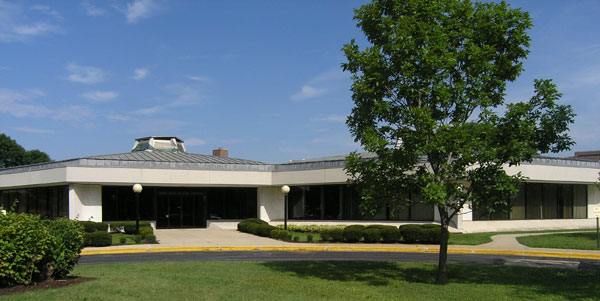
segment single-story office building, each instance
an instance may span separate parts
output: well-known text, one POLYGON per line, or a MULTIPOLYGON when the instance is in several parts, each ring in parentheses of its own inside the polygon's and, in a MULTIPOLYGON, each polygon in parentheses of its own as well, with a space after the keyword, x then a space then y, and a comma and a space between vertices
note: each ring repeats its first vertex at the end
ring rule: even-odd
MULTIPOLYGON (((175 137, 147 137, 136 139, 132 152, 118 154, 94 156, 4 169, 0 169, 0 206, 49 217, 65 216, 76 220, 111 221, 136 220, 135 195, 131 186, 136 183, 144 185, 140 197, 140 219, 152 222, 158 228, 212 227, 231 228, 241 219, 256 217, 275 224, 284 221, 284 196, 281 191, 281 185, 290 185, 288 217, 292 224, 393 224, 435 222, 439 219, 436 209, 432 205, 416 204, 400 212, 383 210, 373 218, 362 218, 359 210, 360 194, 347 184, 344 156, 292 161, 282 164, 268 164, 256 161, 229 158, 227 150, 219 148, 209 155, 187 153, 183 141, 175 137)), ((540 229, 594 227, 593 208, 600 205, 600 192, 595 184, 600 170, 600 161, 586 159, 537 157, 531 162, 508 168, 510 174, 520 172, 528 178, 517 195, 511 198, 512 210, 510 214, 491 216, 482 214, 483 210, 464 208, 452 225, 458 230, 468 232, 520 229, 540 229)))

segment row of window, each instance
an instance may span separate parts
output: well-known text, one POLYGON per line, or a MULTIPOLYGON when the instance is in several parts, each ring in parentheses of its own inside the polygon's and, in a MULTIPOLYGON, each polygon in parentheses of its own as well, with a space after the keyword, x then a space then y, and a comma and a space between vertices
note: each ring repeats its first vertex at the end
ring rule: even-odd
POLYGON ((523 183, 518 193, 509 200, 512 209, 510 213, 500 213, 488 214, 486 208, 474 208, 473 213, 473 220, 512 220, 535 219, 582 219, 587 218, 587 208, 588 204, 587 185, 573 184, 559 184, 523 183))
POLYGON ((0 207, 9 210, 14 208, 16 212, 23 213, 37 214, 45 218, 68 217, 69 210, 68 186, 59 186, 32 188, 5 190, 0 190, 0 207))
MULTIPOLYGON (((189 188, 145 187, 140 196, 140 216, 142 220, 157 220, 163 227, 192 226, 201 227, 206 225, 206 219, 243 219, 257 216, 257 188, 189 188)), ((434 219, 434 210, 432 205, 419 203, 419 195, 408 194, 408 198, 416 202, 405 208, 383 208, 373 217, 362 217, 359 206, 361 201, 359 193, 350 185, 316 185, 314 186, 293 186, 289 194, 288 218, 299 220, 371 220, 430 221, 434 219)), ((580 219, 587 218, 587 208, 588 204, 587 185, 567 184, 523 183, 519 192, 509 200, 512 208, 510 213, 499 213, 489 214, 485 208, 473 208, 473 220, 513 220, 536 219, 580 219)), ((0 191, 0 206, 7 210, 13 208, 18 212, 26 212, 51 218, 69 215, 68 186, 45 187, 4 190, 0 191)), ((102 208, 103 220, 109 221, 122 220, 135 220, 136 216, 135 195, 130 186, 103 186, 102 191, 102 208)))
POLYGON ((402 208, 383 207, 374 217, 366 217, 362 215, 359 207, 361 200, 359 192, 351 186, 347 185, 317 185, 315 186, 299 186, 291 187, 288 199, 288 218, 302 220, 393 220, 432 221, 434 218, 434 209, 432 205, 423 204, 419 202, 418 196, 409 194, 408 197, 416 201, 410 206, 402 208))

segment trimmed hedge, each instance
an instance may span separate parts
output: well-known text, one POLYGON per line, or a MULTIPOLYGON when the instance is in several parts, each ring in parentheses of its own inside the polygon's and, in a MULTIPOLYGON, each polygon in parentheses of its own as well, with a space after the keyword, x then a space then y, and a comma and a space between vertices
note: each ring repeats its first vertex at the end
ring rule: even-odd
POLYGON ((107 232, 103 231, 95 231, 97 232, 90 233, 86 233, 84 237, 86 247, 87 246, 99 247, 106 246, 110 246, 112 243, 112 239, 111 235, 107 232))
MULTIPOLYGON (((135 234, 136 222, 134 221, 128 221, 126 222, 112 222, 108 225, 110 225, 110 231, 113 232, 124 232, 127 234, 135 234)), ((145 221, 141 221, 139 222, 140 232, 142 227, 151 227, 150 223, 145 221)))
POLYGON ((344 240, 351 243, 357 242, 361 240, 364 236, 364 232, 366 228, 365 226, 361 225, 352 225, 345 228, 344 228, 343 232, 344 240))
POLYGON ((250 218, 238 223, 237 227, 238 231, 267 237, 269 237, 271 232, 276 227, 271 226, 266 222, 257 218, 250 218))
POLYGON ((378 228, 374 227, 370 227, 372 228, 366 228, 363 233, 364 241, 364 242, 369 243, 376 243, 380 241, 382 237, 381 232, 378 228))
POLYGON ((102 231, 106 232, 108 229, 108 224, 103 222, 83 221, 78 221, 83 227, 85 232, 88 233, 92 233, 98 231, 102 231))
POLYGON ((380 229, 380 230, 382 238, 382 242, 387 243, 393 243, 397 242, 401 240, 401 234, 400 229, 394 226, 385 226, 381 228, 380 229))
POLYGON ((83 226, 77 222, 63 218, 52 221, 42 221, 39 215, 8 213, 6 215, 0 214, 0 287, 13 286, 19 284, 31 284, 45 279, 49 277, 56 279, 64 277, 72 270, 73 266, 77 263, 82 246, 83 226))
MULTIPOLYGON (((287 230, 292 232, 311 233, 319 233, 323 230, 336 229, 342 229, 346 227, 345 225, 304 225, 288 224, 287 226, 287 230)), ((284 229, 284 225, 282 224, 275 227, 279 228, 278 229, 282 230, 284 229)))
MULTIPOLYGON (((404 242, 409 243, 422 243, 439 244, 441 240, 441 226, 436 224, 409 224, 398 227, 404 242)), ((446 230, 447 234, 449 232, 446 230)))
POLYGON ((270 234, 270 237, 279 240, 287 241, 291 240, 292 236, 290 232, 286 230, 274 229, 273 229, 270 234))
POLYGON ((327 241, 336 242, 342 242, 344 239, 344 228, 336 227, 330 227, 328 228, 324 228, 319 231, 320 237, 321 235, 321 240, 327 242, 327 241))

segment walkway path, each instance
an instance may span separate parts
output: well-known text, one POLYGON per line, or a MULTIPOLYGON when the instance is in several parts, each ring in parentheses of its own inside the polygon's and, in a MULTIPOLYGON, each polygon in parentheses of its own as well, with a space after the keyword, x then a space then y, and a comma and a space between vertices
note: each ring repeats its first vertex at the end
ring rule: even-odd
MULTIPOLYGON (((246 251, 250 250, 273 251, 363 251, 386 252, 418 252, 435 253, 439 252, 439 245, 397 244, 372 244, 324 243, 303 243, 285 242, 239 232, 235 230, 211 229, 174 229, 172 230, 156 230, 155 234, 160 244, 114 246, 97 248, 89 247, 82 250, 82 255, 128 253, 165 252, 198 251, 246 251)), ((548 233, 523 233, 521 234, 504 234, 492 236, 492 242, 480 245, 449 245, 449 253, 516 255, 545 256, 550 257, 600 259, 600 251, 592 250, 575 250, 536 248, 532 248, 519 244, 515 237, 524 236, 550 234, 548 233)))

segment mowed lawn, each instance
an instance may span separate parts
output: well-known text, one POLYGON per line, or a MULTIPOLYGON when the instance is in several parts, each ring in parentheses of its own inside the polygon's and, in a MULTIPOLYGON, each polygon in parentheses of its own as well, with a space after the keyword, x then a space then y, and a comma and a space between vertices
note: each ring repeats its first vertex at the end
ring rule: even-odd
POLYGON ((600 273, 587 271, 526 268, 520 267, 469 265, 449 265, 450 284, 442 286, 434 284, 436 264, 380 262, 312 262, 172 262, 77 266, 74 273, 81 276, 98 278, 81 284, 58 289, 32 291, 22 294, 0 297, 1 300, 215 300, 360 300, 368 299, 379 300, 504 300, 527 299, 596 299, 600 291, 600 273))
POLYGON ((600 250, 597 246, 597 233, 593 232, 567 233, 541 235, 517 237, 517 241, 522 244, 529 247, 542 248, 574 249, 589 250, 600 250))

